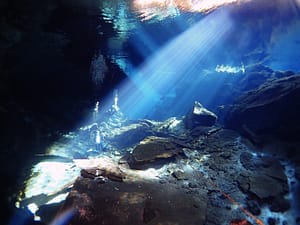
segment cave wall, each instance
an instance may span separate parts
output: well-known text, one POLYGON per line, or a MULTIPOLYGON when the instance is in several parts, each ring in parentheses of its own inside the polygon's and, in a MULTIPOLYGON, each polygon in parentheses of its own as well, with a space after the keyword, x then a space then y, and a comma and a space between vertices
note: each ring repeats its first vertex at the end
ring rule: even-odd
POLYGON ((21 1, 0 1, 0 94, 1 98, 0 109, 1 131, 0 145, 1 151, 0 155, 1 175, 6 184, 2 186, 1 205, 2 215, 6 215, 4 221, 10 218, 13 208, 13 194, 22 186, 22 178, 28 174, 32 158, 35 153, 43 153, 48 145, 59 137, 61 133, 67 132, 77 126, 79 121, 84 119, 94 105, 95 101, 110 92, 116 84, 125 78, 124 73, 104 55, 105 62, 108 68, 107 72, 101 85, 94 83, 90 72, 91 61, 95 54, 100 54, 110 36, 114 35, 112 24, 105 22, 97 11, 92 12, 86 8, 77 9, 78 7, 60 0, 49 0, 43 1, 29 0, 21 1))

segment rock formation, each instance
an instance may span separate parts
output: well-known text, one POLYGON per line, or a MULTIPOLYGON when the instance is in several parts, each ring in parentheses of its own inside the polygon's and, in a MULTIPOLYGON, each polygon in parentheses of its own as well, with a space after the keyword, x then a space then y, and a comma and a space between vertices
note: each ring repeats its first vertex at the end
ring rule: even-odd
POLYGON ((288 141, 298 141, 300 132, 300 121, 299 117, 300 109, 300 104, 299 100, 300 96, 300 74, 273 80, 266 83, 258 88, 247 93, 239 98, 229 111, 225 120, 226 127, 237 130, 242 134, 248 137, 255 142, 259 143, 263 143, 272 139, 276 139, 288 141))
POLYGON ((186 116, 184 120, 185 125, 187 129, 192 129, 198 126, 213 126, 215 123, 217 119, 217 116, 212 112, 203 107, 202 104, 196 101, 195 101, 194 105, 192 109, 186 116))

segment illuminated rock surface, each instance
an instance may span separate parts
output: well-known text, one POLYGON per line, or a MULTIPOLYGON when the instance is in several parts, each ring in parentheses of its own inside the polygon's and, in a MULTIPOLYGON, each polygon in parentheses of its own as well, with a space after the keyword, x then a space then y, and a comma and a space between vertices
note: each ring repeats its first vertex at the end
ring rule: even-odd
POLYGON ((148 167, 155 167, 155 164, 157 164, 157 161, 172 160, 177 156, 179 157, 183 155, 182 146, 178 146, 175 142, 172 142, 172 139, 167 138, 163 138, 151 136, 147 138, 142 141, 133 149, 132 153, 127 156, 124 156, 128 159, 126 160, 130 167, 136 169, 140 167, 144 167, 148 164, 148 167))
POLYGON ((195 102, 193 107, 192 109, 187 115, 184 121, 186 126, 188 129, 192 129, 198 126, 213 126, 215 123, 217 119, 217 117, 215 114, 204 107, 199 102, 195 102))

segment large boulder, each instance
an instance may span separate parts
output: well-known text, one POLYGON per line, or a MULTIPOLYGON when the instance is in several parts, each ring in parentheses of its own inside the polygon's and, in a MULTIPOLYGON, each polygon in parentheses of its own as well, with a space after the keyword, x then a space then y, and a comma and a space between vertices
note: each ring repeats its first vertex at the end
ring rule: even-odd
POLYGON ((280 140, 289 141, 295 141, 299 140, 300 130, 300 80, 300 74, 292 76, 276 79, 266 83, 254 90, 247 93, 239 98, 236 103, 231 108, 228 112, 224 122, 226 127, 239 131, 242 134, 246 136, 255 142, 260 143, 264 143, 275 138, 280 140))
POLYGON ((184 119, 184 122, 187 129, 192 129, 199 126, 213 126, 215 123, 217 119, 217 117, 215 114, 204 107, 203 108, 202 104, 196 101, 195 101, 194 105, 191 111, 188 113, 184 119))
POLYGON ((68 224, 73 225, 93 225, 97 224, 110 225, 131 225, 136 224, 141 225, 152 224, 181 225, 192 224, 203 225, 205 221, 207 202, 206 194, 201 194, 201 201, 196 199, 188 193, 174 184, 163 185, 158 182, 116 182, 112 181, 102 182, 98 182, 93 179, 79 177, 75 183, 64 204, 59 213, 64 213, 73 208, 76 213, 68 224))

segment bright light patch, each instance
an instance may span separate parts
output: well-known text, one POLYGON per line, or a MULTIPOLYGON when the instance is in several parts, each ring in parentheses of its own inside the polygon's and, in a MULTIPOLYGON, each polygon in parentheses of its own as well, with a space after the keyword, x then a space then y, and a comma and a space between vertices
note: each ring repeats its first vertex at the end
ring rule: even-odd
POLYGON ((134 0, 133 5, 134 10, 138 12, 140 14, 140 18, 142 18, 142 20, 149 20, 155 17, 159 20, 161 20, 167 17, 170 17, 179 15, 179 9, 173 1, 163 0, 134 0))
POLYGON ((160 175, 164 174, 166 170, 167 166, 164 166, 159 169, 151 168, 150 168, 146 170, 134 170, 123 168, 122 169, 127 175, 127 182, 139 182, 143 181, 143 182, 147 181, 151 181, 158 180, 160 175))
POLYGON ((237 4, 241 2, 245 2, 250 0, 171 0, 173 1, 167 0, 134 0, 133 5, 134 9, 139 12, 142 19, 147 20, 154 18, 152 17, 160 18, 164 18, 169 16, 173 16, 179 14, 179 10, 190 12, 195 12, 208 13, 220 7, 225 6, 231 4, 237 4))
POLYGON ((171 129, 175 129, 181 122, 181 120, 174 119, 174 121, 170 124, 169 128, 171 129))
POLYGON ((157 170, 153 168, 150 168, 144 171, 145 178, 146 177, 149 179, 157 179, 157 178, 159 174, 157 170))
POLYGON ((196 12, 200 12, 207 13, 212 11, 219 7, 234 3, 238 3, 241 1, 239 0, 193 0, 175 0, 175 1, 179 6, 182 9, 187 11, 196 12))
POLYGON ((238 73, 245 73, 245 68, 243 63, 240 67, 234 67, 227 65, 223 65, 223 64, 221 65, 217 65, 215 69, 216 72, 235 74, 238 73))
POLYGON ((204 162, 208 160, 210 155, 209 154, 205 154, 204 156, 203 154, 199 160, 200 162, 204 162))
POLYGON ((79 174, 80 170, 75 167, 73 163, 49 162, 40 162, 32 169, 32 173, 31 178, 27 181, 26 186, 25 193, 25 197, 28 198, 39 195, 44 194, 49 196, 50 195, 56 193, 61 190, 65 188, 68 184, 72 184, 79 174))
POLYGON ((30 211, 34 214, 36 213, 39 208, 35 203, 32 203, 27 206, 27 207, 29 210, 30 211))
POLYGON ((68 196, 69 192, 68 192, 61 194, 55 197, 46 203, 46 205, 51 204, 63 202, 66 198, 68 196))

